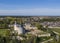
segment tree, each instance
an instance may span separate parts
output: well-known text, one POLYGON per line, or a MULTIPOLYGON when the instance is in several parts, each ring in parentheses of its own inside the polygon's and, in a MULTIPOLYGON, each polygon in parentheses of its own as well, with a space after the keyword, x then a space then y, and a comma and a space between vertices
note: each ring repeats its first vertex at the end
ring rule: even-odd
POLYGON ((43 28, 42 24, 41 26, 40 23, 36 23, 37 28, 40 30, 44 29, 43 28))

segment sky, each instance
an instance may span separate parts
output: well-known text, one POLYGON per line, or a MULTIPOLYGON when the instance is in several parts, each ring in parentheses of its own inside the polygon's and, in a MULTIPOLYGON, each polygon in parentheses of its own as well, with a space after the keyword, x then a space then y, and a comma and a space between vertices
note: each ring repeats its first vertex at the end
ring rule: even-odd
POLYGON ((60 16, 60 0, 0 0, 0 15, 11 15, 16 16, 14 15, 19 16, 60 16))

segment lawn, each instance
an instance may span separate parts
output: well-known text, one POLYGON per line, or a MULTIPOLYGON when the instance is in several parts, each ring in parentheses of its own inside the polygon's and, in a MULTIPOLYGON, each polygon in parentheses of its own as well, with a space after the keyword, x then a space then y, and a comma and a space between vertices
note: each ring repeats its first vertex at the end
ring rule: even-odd
POLYGON ((60 28, 51 28, 51 30, 55 31, 59 33, 60 33, 60 28))
POLYGON ((8 36, 10 32, 8 29, 0 29, 0 35, 3 36, 8 36))

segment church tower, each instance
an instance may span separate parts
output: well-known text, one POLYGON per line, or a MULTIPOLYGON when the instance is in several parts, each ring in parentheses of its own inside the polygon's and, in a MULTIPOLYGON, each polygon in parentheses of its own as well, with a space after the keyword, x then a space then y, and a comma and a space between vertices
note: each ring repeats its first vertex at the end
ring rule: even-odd
POLYGON ((17 24, 15 20, 14 29, 18 34, 23 34, 24 32, 24 30, 22 26, 17 24))

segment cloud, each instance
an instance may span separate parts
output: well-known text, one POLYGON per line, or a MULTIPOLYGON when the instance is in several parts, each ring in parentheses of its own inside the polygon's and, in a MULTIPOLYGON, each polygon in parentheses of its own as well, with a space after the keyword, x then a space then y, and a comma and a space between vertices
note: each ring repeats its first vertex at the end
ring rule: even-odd
POLYGON ((44 14, 42 15, 47 14, 60 14, 60 9, 55 9, 43 8, 36 8, 32 9, 25 9, 13 10, 0 10, 0 14, 44 14))

